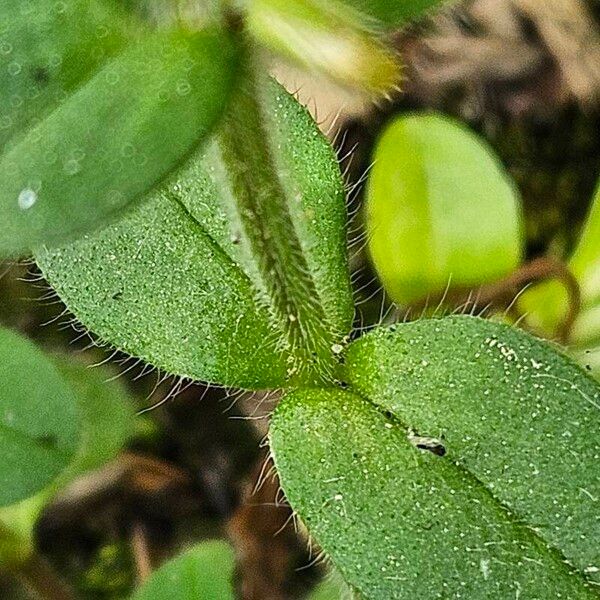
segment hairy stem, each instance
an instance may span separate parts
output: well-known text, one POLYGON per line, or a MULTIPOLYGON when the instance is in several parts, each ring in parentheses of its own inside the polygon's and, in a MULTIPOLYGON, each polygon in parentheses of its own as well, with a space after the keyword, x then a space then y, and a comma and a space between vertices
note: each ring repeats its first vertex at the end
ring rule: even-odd
POLYGON ((297 383, 322 383, 332 380, 336 364, 332 349, 335 337, 320 305, 316 286, 307 263, 290 211, 290 203, 298 201, 286 187, 277 165, 275 154, 277 150, 270 138, 270 128, 266 109, 261 100, 261 88, 268 83, 254 68, 254 57, 249 56, 246 61, 244 78, 221 130, 219 141, 223 161, 227 168, 227 182, 243 232, 257 264, 270 309, 279 328, 286 332, 290 355, 295 357, 290 367, 290 380, 297 383))

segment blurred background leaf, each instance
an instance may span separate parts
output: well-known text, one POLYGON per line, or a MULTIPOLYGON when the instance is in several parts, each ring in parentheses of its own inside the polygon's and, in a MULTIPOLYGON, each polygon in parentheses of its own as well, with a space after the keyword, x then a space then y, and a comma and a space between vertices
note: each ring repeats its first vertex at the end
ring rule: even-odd
MULTIPOLYGON (((224 110, 236 73, 237 49, 226 31, 213 29, 199 32, 173 31, 146 34, 142 40, 135 42, 86 81, 44 118, 41 110, 37 111, 36 122, 19 134, 6 146, 0 159, 0 251, 6 255, 22 253, 46 243, 64 243, 65 239, 100 225, 153 187, 178 166, 210 131, 224 110)), ((26 73, 17 73, 15 77, 31 76, 26 73)))
POLYGON ((470 289, 501 278, 512 272, 520 263, 523 245, 520 198, 517 189, 490 148, 480 139, 462 125, 443 116, 434 114, 414 114, 400 117, 388 124, 375 149, 367 190, 366 223, 369 252, 386 291, 396 303, 404 305, 433 298, 451 289, 470 289))

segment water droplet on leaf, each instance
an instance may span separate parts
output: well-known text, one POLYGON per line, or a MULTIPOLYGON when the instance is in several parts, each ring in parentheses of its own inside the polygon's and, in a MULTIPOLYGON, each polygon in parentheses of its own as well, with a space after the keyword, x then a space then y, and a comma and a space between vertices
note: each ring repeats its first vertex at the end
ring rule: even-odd
POLYGON ((30 188, 26 188, 20 192, 17 200, 19 208, 22 210, 26 210, 31 208, 37 201, 38 197, 36 192, 30 188))

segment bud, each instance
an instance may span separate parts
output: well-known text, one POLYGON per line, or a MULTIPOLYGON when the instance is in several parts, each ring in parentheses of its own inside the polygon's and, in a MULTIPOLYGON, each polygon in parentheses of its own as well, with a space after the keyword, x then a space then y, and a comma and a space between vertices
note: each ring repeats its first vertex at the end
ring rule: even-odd
POLYGON ((373 97, 386 95, 399 84, 401 69, 398 58, 372 27, 370 18, 340 2, 312 0, 253 0, 249 4, 247 18, 248 28, 252 35, 270 49, 290 59, 308 69, 322 73, 345 87, 357 89, 373 97))

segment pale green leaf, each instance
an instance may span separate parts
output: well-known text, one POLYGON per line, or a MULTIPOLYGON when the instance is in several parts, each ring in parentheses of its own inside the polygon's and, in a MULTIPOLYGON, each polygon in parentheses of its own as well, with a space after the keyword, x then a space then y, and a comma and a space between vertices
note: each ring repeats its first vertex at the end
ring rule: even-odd
POLYGON ((233 550, 225 541, 212 541, 200 544, 187 551, 168 562, 151 575, 149 580, 132 596, 132 600, 233 600, 234 596, 233 584, 234 558, 233 550))
POLYGON ((385 130, 377 145, 367 187, 366 225, 369 252, 386 291, 398 303, 405 304, 424 300, 430 295, 443 294, 448 286, 460 289, 482 285, 507 275, 519 264, 522 251, 520 201, 516 188, 487 144, 459 123, 437 114, 413 114, 396 118, 385 130))
POLYGON ((391 47, 374 32, 371 21, 337 0, 252 0, 249 5, 247 20, 248 30, 262 43, 274 51, 308 69, 319 72, 345 86, 376 97, 386 94, 399 84, 401 76, 400 62, 391 47))
POLYGON ((148 33, 125 50, 79 87, 44 118, 33 122, 27 131, 14 137, 0 156, 0 250, 3 254, 22 252, 44 243, 64 243, 65 239, 102 223, 153 187, 182 162, 208 133, 224 109, 235 77, 237 52, 234 42, 221 30, 211 29, 197 32, 179 30, 148 33))
MULTIPOLYGON (((600 320, 598 316, 600 301, 600 180, 599 180, 589 213, 577 244, 568 261, 568 267, 580 286, 581 298, 583 311, 575 323, 569 341, 578 345, 589 345, 597 343, 600 339, 600 320)), ((553 334, 566 317, 569 305, 569 295, 564 285, 556 281, 542 283, 525 291, 519 300, 518 306, 527 317, 527 323, 549 335, 553 334)))
POLYGON ((447 452, 446 459, 469 471, 498 501, 590 578, 600 582, 600 479, 600 387, 584 371, 550 345, 512 327, 469 317, 454 317, 445 319, 427 320, 377 330, 351 345, 346 358, 347 381, 358 392, 392 413, 419 436, 439 440, 447 452))
POLYGON ((373 405, 350 392, 314 389, 294 392, 283 400, 277 409, 271 427, 271 447, 284 491, 294 510, 349 584, 369 599, 461 598, 478 599, 501 598, 548 598, 591 599, 597 597, 581 576, 566 564, 560 554, 547 546, 529 525, 507 510, 482 483, 450 457, 442 458, 430 452, 417 449, 410 441, 407 430, 395 420, 389 419, 373 405))
POLYGON ((26 339, 7 329, 0 329, 0 456, 0 506, 8 505, 28 497, 46 486, 70 464, 77 451, 80 426, 76 395, 51 360, 26 339))
MULTIPOLYGON (((275 316, 269 292, 271 283, 266 277, 258 256, 247 238, 257 232, 247 230, 246 215, 237 214, 236 188, 232 184, 217 141, 205 152, 198 153, 177 176, 119 222, 70 245, 37 253, 37 258, 43 272, 71 311, 100 338, 169 372, 224 385, 256 389, 282 386, 289 380, 294 348, 290 348, 279 314, 275 316)), ((301 243, 301 252, 318 297, 313 300, 327 306, 326 320, 339 339, 350 330, 352 307, 346 263, 344 190, 334 153, 304 108, 278 86, 270 85, 266 97, 271 148, 276 155, 275 170, 286 187, 287 212, 301 243)), ((239 139, 240 146, 252 151, 246 139, 239 139)), ((265 193, 252 188, 248 193, 265 193)))

